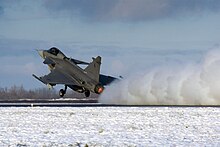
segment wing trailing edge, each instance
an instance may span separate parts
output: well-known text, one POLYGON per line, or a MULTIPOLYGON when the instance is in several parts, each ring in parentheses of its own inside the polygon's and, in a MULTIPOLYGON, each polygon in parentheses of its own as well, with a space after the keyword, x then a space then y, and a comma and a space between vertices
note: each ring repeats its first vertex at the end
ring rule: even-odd
POLYGON ((46 83, 39 77, 34 74, 32 74, 33 77, 45 84, 48 84, 46 83))
POLYGON ((73 85, 75 84, 72 80, 61 73, 55 70, 52 70, 49 74, 41 77, 39 77, 33 74, 33 78, 34 77, 43 83, 47 85, 48 84, 53 85, 60 84, 69 85, 73 85))

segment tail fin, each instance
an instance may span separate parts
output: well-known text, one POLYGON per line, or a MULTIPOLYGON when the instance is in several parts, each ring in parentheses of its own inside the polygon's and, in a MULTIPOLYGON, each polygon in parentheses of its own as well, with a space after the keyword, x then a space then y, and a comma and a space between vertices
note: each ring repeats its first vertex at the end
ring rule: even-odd
POLYGON ((93 79, 97 81, 98 83, 99 81, 100 68, 101 62, 101 57, 99 56, 95 58, 93 58, 93 62, 92 62, 86 67, 84 71, 88 73, 91 77, 93 79))

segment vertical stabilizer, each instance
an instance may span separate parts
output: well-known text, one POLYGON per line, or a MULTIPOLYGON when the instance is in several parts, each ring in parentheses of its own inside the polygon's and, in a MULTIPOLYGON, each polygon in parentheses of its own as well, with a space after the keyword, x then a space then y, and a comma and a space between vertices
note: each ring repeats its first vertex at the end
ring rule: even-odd
POLYGON ((87 72, 90 77, 96 81, 99 82, 100 67, 101 63, 101 57, 99 56, 95 58, 93 58, 93 62, 92 62, 86 67, 84 71, 87 72))

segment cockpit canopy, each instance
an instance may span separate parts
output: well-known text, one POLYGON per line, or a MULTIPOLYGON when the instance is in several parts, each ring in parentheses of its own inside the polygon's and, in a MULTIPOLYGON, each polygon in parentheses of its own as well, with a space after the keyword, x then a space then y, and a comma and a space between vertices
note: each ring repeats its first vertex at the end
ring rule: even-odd
POLYGON ((59 49, 55 47, 53 47, 49 49, 48 52, 49 53, 50 53, 56 56, 59 54, 57 53, 60 53, 59 49))

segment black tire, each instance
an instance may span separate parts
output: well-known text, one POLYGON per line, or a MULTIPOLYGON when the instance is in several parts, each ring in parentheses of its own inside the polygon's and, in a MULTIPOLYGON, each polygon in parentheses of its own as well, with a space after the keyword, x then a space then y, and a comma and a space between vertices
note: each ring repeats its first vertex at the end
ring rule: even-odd
POLYGON ((85 96, 88 97, 90 96, 90 91, 86 90, 88 91, 85 91, 85 96))
POLYGON ((62 97, 64 96, 66 92, 64 91, 66 90, 61 89, 59 92, 59 96, 62 97))

